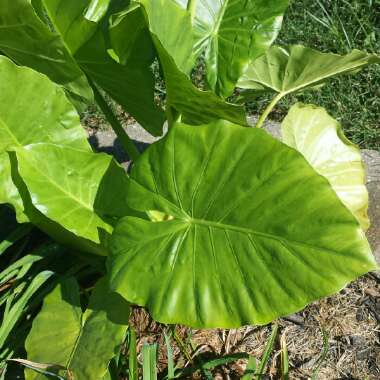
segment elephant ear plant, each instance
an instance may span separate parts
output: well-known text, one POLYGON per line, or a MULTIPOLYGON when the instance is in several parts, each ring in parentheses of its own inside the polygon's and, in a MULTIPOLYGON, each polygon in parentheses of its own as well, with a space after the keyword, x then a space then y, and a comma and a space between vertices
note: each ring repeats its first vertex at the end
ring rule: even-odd
POLYGON ((76 379, 105 379, 108 365, 124 338, 129 310, 127 302, 146 307, 156 321, 171 324, 179 323, 198 328, 230 328, 250 324, 264 324, 299 310, 312 301, 334 293, 359 276, 378 267, 366 239, 368 196, 365 186, 365 175, 359 149, 346 139, 338 122, 316 105, 295 104, 282 124, 283 143, 277 140, 260 128, 277 102, 286 95, 320 85, 333 76, 355 72, 380 58, 357 50, 345 56, 322 53, 300 46, 271 46, 279 31, 288 1, 170 0, 0 0, 0 170, 0 202, 14 208, 19 224, 33 224, 86 262, 96 263, 98 281, 87 303, 80 294, 87 287, 72 274, 59 277, 35 319, 25 344, 26 356, 20 362, 40 372, 26 371, 26 379, 43 379, 47 372, 76 379), (75 110, 95 99, 120 139, 132 161, 128 175, 112 156, 92 151, 75 110), (160 137, 165 119, 169 132, 140 155, 105 100, 105 95, 123 107, 149 132, 160 137), (274 98, 253 129, 248 126, 243 102, 262 90, 274 92, 274 98), (155 104, 152 62, 158 62, 165 85, 165 105, 155 104), (205 88, 199 89, 190 78, 200 59, 205 62, 205 88), (239 88, 239 104, 233 102, 235 88, 239 88), (57 340, 65 346, 57 350, 57 340))

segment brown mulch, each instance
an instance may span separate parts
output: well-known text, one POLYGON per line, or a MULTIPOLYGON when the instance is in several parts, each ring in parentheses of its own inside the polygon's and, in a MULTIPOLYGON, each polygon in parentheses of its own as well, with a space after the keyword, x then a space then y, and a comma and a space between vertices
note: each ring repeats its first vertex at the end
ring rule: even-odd
MULTIPOLYGON (((379 279, 372 275, 365 275, 336 295, 311 304, 301 312, 286 319, 277 320, 280 328, 279 336, 285 336, 289 353, 290 379, 309 379, 317 366, 323 349, 322 328, 328 335, 328 353, 320 368, 317 379, 326 380, 380 380, 380 290, 379 279)), ((175 362, 181 368, 197 364, 200 358, 206 359, 239 352, 246 352, 260 359, 271 330, 271 326, 249 326, 231 330, 216 329, 212 330, 196 330, 176 325, 175 330, 180 340, 171 339, 175 362)), ((139 360, 141 360, 141 348, 144 343, 158 343, 158 368, 163 375, 167 367, 167 360, 164 333, 169 334, 169 327, 154 322, 142 308, 135 308, 132 315, 132 324, 135 328, 138 336, 138 344, 139 360)), ((243 375, 247 361, 242 359, 230 365, 216 369, 213 373, 214 379, 238 379, 243 375)), ((279 338, 271 359, 267 379, 279 379, 279 338)), ((199 371, 190 379, 203 379, 202 375, 199 371)))

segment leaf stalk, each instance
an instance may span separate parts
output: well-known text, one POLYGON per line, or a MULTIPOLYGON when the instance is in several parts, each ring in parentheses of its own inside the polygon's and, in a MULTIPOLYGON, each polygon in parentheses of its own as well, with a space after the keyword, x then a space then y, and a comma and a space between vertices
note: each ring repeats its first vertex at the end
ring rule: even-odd
POLYGON ((260 117, 255 127, 257 128, 261 128, 269 115, 272 111, 273 109, 276 105, 282 98, 285 94, 281 93, 280 93, 276 95, 271 102, 264 111, 262 115, 260 117))
POLYGON ((94 93, 96 103, 97 103, 119 139, 123 148, 131 159, 135 161, 139 158, 140 154, 137 148, 124 129, 105 100, 101 93, 99 91, 94 83, 90 82, 94 93))
POLYGON ((191 17, 192 22, 195 16, 195 12, 196 8, 197 0, 188 0, 187 6, 187 10, 188 10, 191 16, 191 17))

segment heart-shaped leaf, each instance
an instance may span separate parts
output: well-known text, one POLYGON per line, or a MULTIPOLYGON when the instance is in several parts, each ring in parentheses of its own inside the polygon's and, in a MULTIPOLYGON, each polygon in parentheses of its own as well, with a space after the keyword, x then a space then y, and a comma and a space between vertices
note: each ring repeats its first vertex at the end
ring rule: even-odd
MULTIPOLYGON (((220 0, 200 0, 195 2, 194 17, 194 53, 196 57, 204 53, 207 71, 207 77, 209 85, 215 92, 224 97, 231 95, 248 62, 257 58, 263 54, 273 42, 279 33, 282 22, 282 17, 288 5, 288 0, 268 0, 242 1, 220 0)), ((175 0, 183 5, 184 0, 175 0)))
POLYGON ((172 0, 140 0, 146 14, 149 28, 163 68, 167 92, 167 105, 176 109, 187 123, 198 125, 222 118, 242 125, 246 125, 245 108, 225 102, 211 91, 201 91, 194 86, 187 74, 191 66, 192 46, 192 28, 189 14, 172 0))
POLYGON ((19 221, 23 222, 27 221, 24 211, 23 203, 18 191, 11 177, 11 166, 7 152, 29 144, 43 142, 59 144, 63 146, 68 146, 85 151, 92 152, 87 140, 87 136, 80 124, 80 120, 74 108, 67 99, 63 90, 53 83, 46 77, 30 69, 17 66, 5 57, 0 57, 0 167, 2 178, 0 185, 0 203, 9 203, 14 207, 19 221), (18 83, 23 83, 22 87, 18 83))
POLYGON ((130 217, 123 218, 114 229, 108 266, 111 288, 133 303, 147 307, 156 320, 166 323, 181 323, 196 327, 234 327, 246 324, 264 324, 278 317, 297 311, 312 301, 340 290, 350 281, 369 270, 377 267, 359 223, 340 201, 325 178, 317 174, 300 153, 277 141, 261 130, 241 127, 222 121, 204 126, 192 127, 180 124, 175 125, 166 137, 149 148, 133 166, 126 196, 131 208, 141 211, 158 211, 169 216, 166 221, 156 222, 130 217))
POLYGON ((111 233, 115 217, 123 215, 128 212, 124 198, 123 191, 126 186, 127 177, 123 168, 116 163, 111 156, 104 154, 96 154, 50 144, 35 144, 16 151, 19 172, 28 189, 33 205, 43 214, 77 236, 90 240, 98 244, 102 242, 104 233, 111 233))
POLYGON ((261 57, 256 60, 251 62, 243 76, 239 81, 238 86, 242 88, 256 90, 261 87, 278 93, 282 96, 292 93, 301 91, 309 87, 312 87, 322 83, 329 78, 361 69, 370 64, 380 62, 380 57, 357 50, 354 50, 350 53, 346 55, 340 55, 329 53, 324 53, 299 45, 294 45, 286 47, 273 46, 261 57))
POLYGON ((366 188, 365 169, 359 148, 353 144, 345 137, 340 124, 328 114, 324 108, 298 103, 292 107, 282 124, 283 141, 290 146, 300 151, 318 173, 326 177, 341 200, 356 217, 364 230, 368 229, 369 221, 367 213, 368 205, 368 193, 366 188))
MULTIPOLYGON (((115 294, 109 293, 106 282, 103 278, 97 283, 89 302, 89 306, 85 312, 81 310, 79 287, 74 278, 68 278, 60 284, 46 297, 41 311, 35 319, 30 333, 26 341, 26 348, 29 360, 38 363, 50 364, 51 368, 66 369, 72 378, 76 380, 101 380, 107 371, 109 362, 118 350, 124 337, 129 315, 129 309, 128 304, 115 294)), ((26 375, 26 380, 41 380, 47 378, 43 375, 27 370, 26 375)))

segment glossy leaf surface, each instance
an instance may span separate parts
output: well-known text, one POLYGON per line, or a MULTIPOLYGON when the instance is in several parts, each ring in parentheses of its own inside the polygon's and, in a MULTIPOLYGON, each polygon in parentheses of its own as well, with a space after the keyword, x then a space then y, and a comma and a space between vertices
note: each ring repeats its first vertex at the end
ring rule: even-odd
MULTIPOLYGON (((164 116, 160 109, 155 105, 153 92, 154 86, 153 75, 148 65, 133 64, 131 60, 127 66, 119 64, 110 57, 103 28, 108 29, 107 19, 103 21, 100 13, 96 19, 88 19, 92 1, 88 0, 43 0, 44 4, 49 16, 61 37, 72 53, 75 59, 84 72, 116 101, 120 104, 145 128, 154 135, 161 135, 164 116)), ((101 10, 105 14, 105 7, 101 10)))
POLYGON ((149 148, 141 157, 132 170, 127 193, 129 207, 141 211, 158 211, 170 216, 167 221, 156 222, 130 217, 123 218, 115 228, 111 245, 112 254, 108 262, 111 288, 133 303, 146 306, 156 320, 166 323, 180 323, 197 327, 234 327, 246 324, 264 324, 278 317, 301 309, 309 302, 337 291, 358 276, 377 267, 363 232, 353 215, 343 206, 325 178, 315 172, 300 153, 275 140, 262 130, 239 127, 222 120, 205 126, 193 127, 177 123, 166 137, 149 148))
POLYGON ((57 34, 50 30, 48 26, 39 18, 28 0, 0 0, 0 26, 1 30, 0 37, 0 50, 18 64, 28 66, 47 75, 53 81, 65 86, 69 91, 90 101, 92 98, 92 92, 83 73, 74 60, 57 34))
POLYGON ((46 77, 30 69, 17 66, 5 57, 0 57, 0 167, 2 178, 0 185, 0 202, 10 204, 15 208, 19 222, 27 221, 27 217, 23 213, 23 203, 17 188, 13 183, 11 175, 11 166, 7 152, 29 144, 43 142, 59 144, 91 152, 84 129, 81 127, 79 118, 74 108, 67 99, 63 90, 53 83, 46 77))
MULTIPOLYGON (((277 37, 281 27, 283 14, 288 5, 288 0, 262 0, 244 1, 222 0, 198 0, 195 7, 194 22, 194 52, 197 57, 205 52, 205 58, 208 82, 211 88, 224 98, 231 95, 248 62, 257 58, 265 52, 277 37)), ((176 0, 184 5, 184 1, 176 0)))
POLYGON ((367 213, 368 205, 368 193, 365 185, 366 181, 365 170, 359 148, 353 144, 345 137, 340 124, 326 112, 324 108, 298 103, 292 107, 282 124, 283 141, 290 146, 300 151, 318 173, 326 177, 341 200, 356 217, 364 230, 368 229, 369 221, 367 213))
POLYGON ((354 50, 350 53, 346 55, 340 55, 329 53, 324 53, 299 45, 293 45, 295 46, 285 47, 274 46, 269 49, 266 54, 251 63, 243 76, 239 81, 238 86, 247 89, 251 89, 265 88, 284 95, 302 90, 322 83, 329 78, 361 69, 366 66, 372 63, 380 62, 380 57, 357 50, 354 50))
POLYGON ((90 240, 96 243, 101 243, 104 233, 112 233, 113 217, 127 213, 124 195, 127 177, 123 168, 116 163, 111 156, 104 154, 96 154, 50 144, 33 144, 16 151, 19 172, 28 189, 34 206, 43 214, 77 236, 90 240))
POLYGON ((140 124, 154 135, 161 135, 164 118, 163 112, 154 104, 154 80, 148 65, 142 65, 138 62, 129 62, 128 66, 121 65, 114 61, 109 54, 106 40, 108 25, 108 18, 106 13, 109 1, 81 0, 42 0, 50 21, 54 26, 54 32, 41 20, 34 10, 30 1, 26 0, 0 0, 0 7, 2 11, 0 17, 0 28, 5 31, 0 37, 0 49, 19 64, 28 66, 47 75, 55 82, 63 85, 75 94, 91 100, 93 96, 91 88, 87 82, 86 75, 133 115, 140 124))
MULTIPOLYGON (((41 311, 34 320, 32 328, 26 342, 26 348, 29 360, 38 363, 59 365, 68 369, 75 380, 100 380, 107 371, 108 363, 116 353, 123 339, 129 315, 129 306, 116 295, 109 293, 106 284, 103 279, 98 282, 90 299, 88 308, 83 314, 81 310, 79 288, 74 278, 69 278, 56 287, 46 298, 41 311)), ((36 372, 26 371, 26 380, 41 380, 46 378, 36 372)))
POLYGON ((149 27, 163 69, 167 92, 167 105, 175 108, 187 123, 198 125, 222 118, 236 123, 246 125, 246 120, 244 108, 226 102, 211 92, 198 90, 192 83, 187 74, 192 65, 192 43, 193 43, 191 22, 189 14, 173 1, 163 0, 140 0, 146 14, 149 27))

